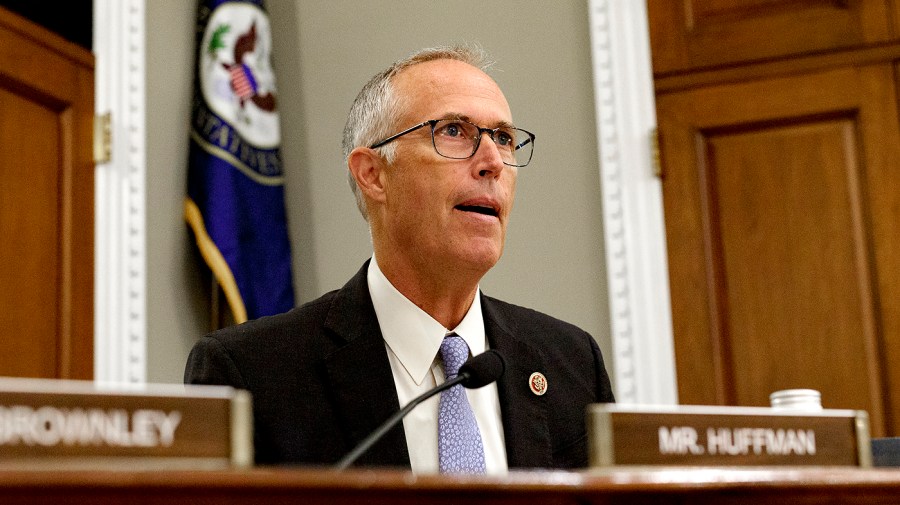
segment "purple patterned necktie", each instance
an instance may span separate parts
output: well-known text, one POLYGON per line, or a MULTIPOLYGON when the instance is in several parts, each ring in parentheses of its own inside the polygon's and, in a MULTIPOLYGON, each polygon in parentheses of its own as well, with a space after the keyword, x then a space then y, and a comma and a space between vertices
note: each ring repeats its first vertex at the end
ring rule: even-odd
MULTIPOLYGON (((485 456, 480 432, 472 409, 468 401, 464 386, 458 384, 442 392, 439 400, 438 437, 439 468, 441 473, 485 473, 485 456)), ((454 333, 446 336, 441 344, 440 353, 443 360, 446 380, 450 380, 458 374, 460 367, 469 359, 469 348, 463 339, 454 333)))

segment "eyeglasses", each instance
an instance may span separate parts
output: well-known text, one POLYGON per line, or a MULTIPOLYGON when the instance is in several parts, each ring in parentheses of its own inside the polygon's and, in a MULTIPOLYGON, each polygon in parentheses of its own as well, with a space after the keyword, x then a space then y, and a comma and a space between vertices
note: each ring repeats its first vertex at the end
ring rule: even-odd
POLYGON ((533 152, 535 135, 523 129, 503 126, 496 128, 484 128, 464 120, 458 119, 427 120, 369 146, 373 149, 383 146, 402 136, 426 126, 430 126, 433 145, 436 152, 443 157, 462 160, 472 157, 478 150, 483 133, 488 133, 498 150, 505 165, 517 167, 524 167, 530 162, 533 152))

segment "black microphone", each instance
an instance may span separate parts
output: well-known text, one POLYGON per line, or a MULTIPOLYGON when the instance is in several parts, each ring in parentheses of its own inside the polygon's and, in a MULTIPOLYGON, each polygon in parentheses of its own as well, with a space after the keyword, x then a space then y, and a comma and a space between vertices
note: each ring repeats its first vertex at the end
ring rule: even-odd
POLYGON ((466 389, 477 389, 494 382, 502 376, 505 370, 505 363, 501 355, 496 350, 489 350, 471 358, 461 366, 457 376, 435 387, 412 400, 404 407, 389 418, 335 465, 334 469, 343 470, 350 466, 364 453, 419 404, 431 397, 458 384, 462 384, 466 389))

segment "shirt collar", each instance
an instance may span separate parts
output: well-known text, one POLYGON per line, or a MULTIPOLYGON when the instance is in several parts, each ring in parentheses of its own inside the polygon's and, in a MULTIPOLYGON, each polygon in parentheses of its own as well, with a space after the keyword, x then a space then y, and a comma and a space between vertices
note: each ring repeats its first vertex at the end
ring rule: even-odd
POLYGON ((450 331, 417 306, 396 289, 384 275, 373 254, 367 273, 367 280, 374 307, 382 334, 387 345, 396 356, 406 371, 417 385, 421 385, 427 376, 438 353, 443 338, 450 332, 455 332, 465 340, 473 356, 482 353, 486 347, 484 327, 480 299, 480 289, 476 290, 476 295, 470 308, 458 326, 450 331))

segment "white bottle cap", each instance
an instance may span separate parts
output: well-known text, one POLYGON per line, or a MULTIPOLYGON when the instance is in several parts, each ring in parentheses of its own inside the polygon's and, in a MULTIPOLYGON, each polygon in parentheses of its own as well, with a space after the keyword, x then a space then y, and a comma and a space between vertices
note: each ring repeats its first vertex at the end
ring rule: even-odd
POLYGON ((821 395, 819 391, 811 389, 789 389, 785 390, 776 391, 770 394, 770 402, 773 409, 784 410, 818 411, 822 410, 821 395))

